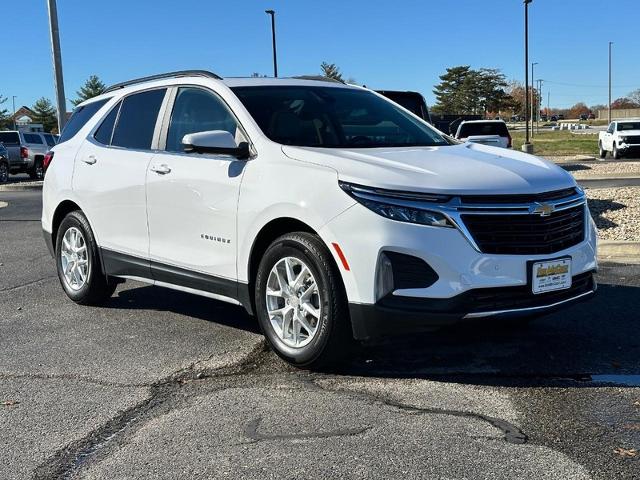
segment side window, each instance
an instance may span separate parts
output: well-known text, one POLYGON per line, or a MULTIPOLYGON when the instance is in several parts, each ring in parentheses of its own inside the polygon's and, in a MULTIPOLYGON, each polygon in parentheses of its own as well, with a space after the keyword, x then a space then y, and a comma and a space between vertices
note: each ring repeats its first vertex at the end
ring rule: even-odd
POLYGON ((123 102, 119 102, 109 113, 102 122, 96 131, 94 135, 95 140, 100 143, 107 146, 111 145, 111 140, 116 119, 120 108, 123 102))
POLYGON ((43 136, 47 145, 50 147, 52 147, 56 145, 53 135, 49 134, 44 134, 43 136))
POLYGON ((612 122, 609 127, 607 131, 609 133, 614 133, 615 129, 615 123, 612 122))
POLYGON ((167 89, 157 89, 130 95, 123 100, 117 124, 114 130, 112 138, 111 145, 132 149, 146 150, 150 150, 157 118, 166 90, 167 89))
POLYGON ((24 139, 26 143, 33 144, 42 144, 44 143, 40 135, 36 134, 31 134, 25 133, 24 135, 24 139))
POLYGON ((58 144, 68 140, 74 136, 89 120, 109 99, 105 99, 103 100, 99 100, 74 109, 72 115, 66 124, 58 141, 58 144))
POLYGON ((167 135, 166 150, 173 152, 183 152, 182 139, 186 134, 198 132, 217 130, 223 130, 232 134, 238 143, 246 139, 238 137, 241 132, 234 117, 219 97, 211 92, 199 88, 187 87, 179 88, 174 104, 167 135))

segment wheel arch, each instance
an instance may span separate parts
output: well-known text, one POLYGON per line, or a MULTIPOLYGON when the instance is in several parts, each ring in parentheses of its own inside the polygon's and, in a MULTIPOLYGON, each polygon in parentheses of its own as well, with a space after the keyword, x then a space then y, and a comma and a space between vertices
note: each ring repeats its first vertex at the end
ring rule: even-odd
POLYGON ((78 204, 70 200, 64 200, 57 206, 55 211, 53 215, 52 224, 51 238, 54 251, 56 247, 57 234, 59 226, 66 215, 73 211, 83 211, 78 204))
POLYGON ((296 232, 304 232, 312 234, 318 237, 325 246, 338 272, 344 290, 344 281, 339 268, 331 252, 329 247, 316 230, 306 223, 298 219, 290 217, 280 217, 271 220, 261 228, 255 238, 250 250, 248 262, 246 266, 248 283, 247 288, 247 292, 244 296, 249 297, 243 299, 243 303, 250 313, 255 313, 255 302, 253 292, 255 285, 255 279, 260 261, 270 244, 279 237, 286 234, 296 232))

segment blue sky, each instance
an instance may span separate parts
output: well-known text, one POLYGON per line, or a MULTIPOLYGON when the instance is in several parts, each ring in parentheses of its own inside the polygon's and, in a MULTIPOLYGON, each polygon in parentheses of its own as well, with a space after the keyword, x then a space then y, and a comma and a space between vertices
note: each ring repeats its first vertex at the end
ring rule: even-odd
MULTIPOLYGON (((464 64, 501 69, 509 78, 524 80, 522 0, 436 0, 381 2, 366 0, 232 0, 58 0, 63 66, 67 99, 75 99, 75 92, 89 75, 96 74, 108 84, 136 77, 171 70, 198 68, 210 69, 224 76, 246 76, 254 72, 272 75, 270 24, 264 9, 273 8, 277 13, 279 76, 318 73, 321 61, 335 62, 345 75, 372 88, 418 90, 433 104, 432 88, 446 67, 464 64)), ((591 104, 607 102, 607 41, 614 41, 614 99, 640 87, 640 37, 638 27, 639 0, 617 0, 614 5, 602 0, 534 0, 530 8, 530 59, 539 62, 535 77, 548 80, 542 92, 551 91, 551 107, 567 107, 581 100, 591 104)), ((46 0, 1 0, 0 16, 5 44, 0 79, 0 94, 10 99, 4 106, 11 108, 11 95, 17 95, 16 105, 30 105, 41 96, 54 98, 46 0)))

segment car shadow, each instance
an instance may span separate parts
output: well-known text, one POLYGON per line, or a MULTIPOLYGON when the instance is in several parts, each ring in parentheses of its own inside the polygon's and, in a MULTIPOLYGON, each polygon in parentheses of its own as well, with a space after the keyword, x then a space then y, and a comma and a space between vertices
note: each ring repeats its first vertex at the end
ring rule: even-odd
POLYGON ((589 166, 584 164, 567 164, 565 165, 561 165, 561 167, 565 170, 570 172, 575 171, 591 170, 593 168, 589 166))
POLYGON ((613 383, 623 382, 625 378, 637 378, 640 373, 640 337, 637 333, 640 322, 640 287, 603 284, 594 299, 537 319, 526 325, 495 323, 486 320, 450 327, 433 333, 400 337, 379 344, 363 347, 353 361, 332 372, 339 375, 394 378, 419 378, 458 383, 494 386, 553 386, 564 385, 568 382, 576 386, 593 387, 600 376, 611 376, 613 383))
POLYGON ((599 231, 600 230, 604 230, 618 226, 618 224, 602 216, 606 213, 626 208, 626 205, 609 199, 604 200, 602 199, 589 199, 588 206, 589 204, 589 209, 599 231))
POLYGON ((203 320, 253 333, 260 333, 256 320, 248 315, 243 307, 197 295, 165 288, 147 285, 123 289, 118 289, 114 296, 102 307, 126 310, 145 310, 166 311, 203 320))

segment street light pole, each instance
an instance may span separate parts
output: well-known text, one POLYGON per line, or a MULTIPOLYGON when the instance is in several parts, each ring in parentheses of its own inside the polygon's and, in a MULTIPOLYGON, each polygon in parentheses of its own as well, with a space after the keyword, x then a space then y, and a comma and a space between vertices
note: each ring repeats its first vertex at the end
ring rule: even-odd
POLYGON ((608 122, 611 123, 612 119, 611 102, 612 104, 612 46, 613 42, 609 41, 609 63, 608 74, 609 78, 608 91, 608 122))
POLYGON ((538 62, 532 62, 531 65, 531 137, 535 136, 534 135, 534 131, 533 124, 535 116, 535 110, 534 106, 536 94, 535 96, 535 89, 534 85, 535 83, 534 66, 538 64, 538 62))
POLYGON ((525 125, 526 131, 525 138, 525 142, 522 147, 523 152, 532 153, 532 147, 529 140, 529 82, 528 84, 529 77, 528 68, 529 68, 528 45, 528 7, 532 0, 524 0, 524 23, 525 59, 525 125))
POLYGON ((15 99, 18 97, 14 95, 12 97, 13 115, 13 130, 15 130, 17 129, 16 124, 16 114, 15 99))
POLYGON ((275 24, 275 11, 271 9, 265 11, 271 18, 272 39, 273 61, 274 77, 276 78, 278 77, 277 66, 276 37, 275 24))
POLYGON ((56 0, 47 0, 48 4, 49 21, 51 42, 54 75, 57 105, 58 132, 61 133, 66 120, 66 99, 64 89, 62 66, 60 48, 59 33, 57 9, 56 0))

